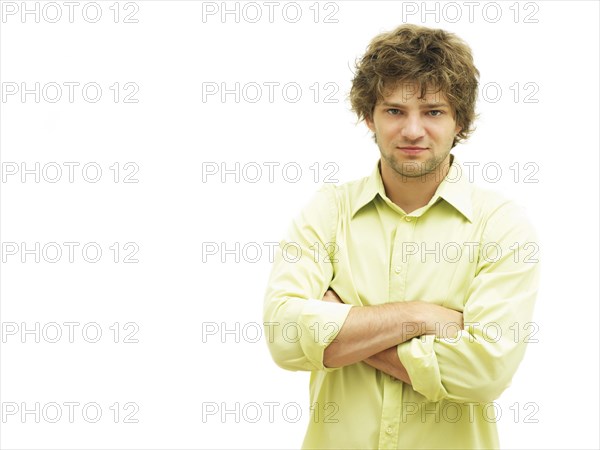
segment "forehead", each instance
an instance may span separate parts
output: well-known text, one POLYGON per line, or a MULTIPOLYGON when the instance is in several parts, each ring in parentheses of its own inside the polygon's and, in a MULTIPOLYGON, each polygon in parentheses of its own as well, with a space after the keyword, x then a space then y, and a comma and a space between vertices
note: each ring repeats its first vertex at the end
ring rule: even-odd
POLYGON ((384 91, 384 95, 383 98, 378 99, 378 104, 385 103, 411 103, 415 102, 420 103, 448 103, 447 97, 443 91, 434 86, 426 86, 422 95, 420 83, 414 82, 399 82, 384 91))

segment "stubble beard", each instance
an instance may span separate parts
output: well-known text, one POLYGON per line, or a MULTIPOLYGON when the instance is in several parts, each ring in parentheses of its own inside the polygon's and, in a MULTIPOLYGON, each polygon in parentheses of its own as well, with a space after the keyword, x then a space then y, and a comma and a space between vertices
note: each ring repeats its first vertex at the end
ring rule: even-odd
MULTIPOLYGON (((382 151, 380 146, 380 152, 383 158, 389 167, 401 177, 414 178, 424 177, 429 174, 435 172, 438 167, 443 163, 447 156, 447 154, 437 156, 432 153, 430 157, 423 161, 405 161, 401 162, 393 155, 394 150, 388 154, 382 151)), ((424 151, 431 153, 429 149, 424 151)))

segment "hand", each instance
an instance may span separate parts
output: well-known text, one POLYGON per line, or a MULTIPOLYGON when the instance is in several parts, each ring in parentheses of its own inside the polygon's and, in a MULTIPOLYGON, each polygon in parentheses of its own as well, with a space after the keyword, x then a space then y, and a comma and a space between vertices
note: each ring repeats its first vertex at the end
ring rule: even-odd
POLYGON ((344 303, 334 290, 330 289, 328 289, 325 294, 322 300, 335 303, 339 303, 343 304, 344 303))
POLYGON ((424 334, 434 334, 439 338, 455 338, 460 330, 464 328, 462 313, 439 305, 428 303, 418 302, 424 307, 426 328, 424 334))

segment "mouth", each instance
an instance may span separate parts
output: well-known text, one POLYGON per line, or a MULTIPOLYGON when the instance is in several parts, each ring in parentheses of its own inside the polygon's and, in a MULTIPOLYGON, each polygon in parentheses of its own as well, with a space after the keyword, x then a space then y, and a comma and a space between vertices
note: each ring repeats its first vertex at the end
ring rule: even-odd
POLYGON ((398 147, 396 148, 407 154, 412 155, 416 155, 428 149, 424 147, 412 146, 405 146, 403 147, 398 147))

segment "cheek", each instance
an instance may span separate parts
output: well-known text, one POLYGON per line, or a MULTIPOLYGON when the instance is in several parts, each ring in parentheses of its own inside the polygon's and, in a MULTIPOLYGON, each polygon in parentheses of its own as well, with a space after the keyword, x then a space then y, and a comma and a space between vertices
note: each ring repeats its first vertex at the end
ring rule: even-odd
POLYGON ((439 141, 453 141, 455 134, 455 129, 453 125, 452 126, 436 125, 432 125, 428 130, 429 134, 435 139, 439 141))
POLYGON ((381 135, 389 138, 393 138, 401 133, 401 124, 397 121, 391 121, 387 122, 382 122, 379 127, 379 131, 381 135))

